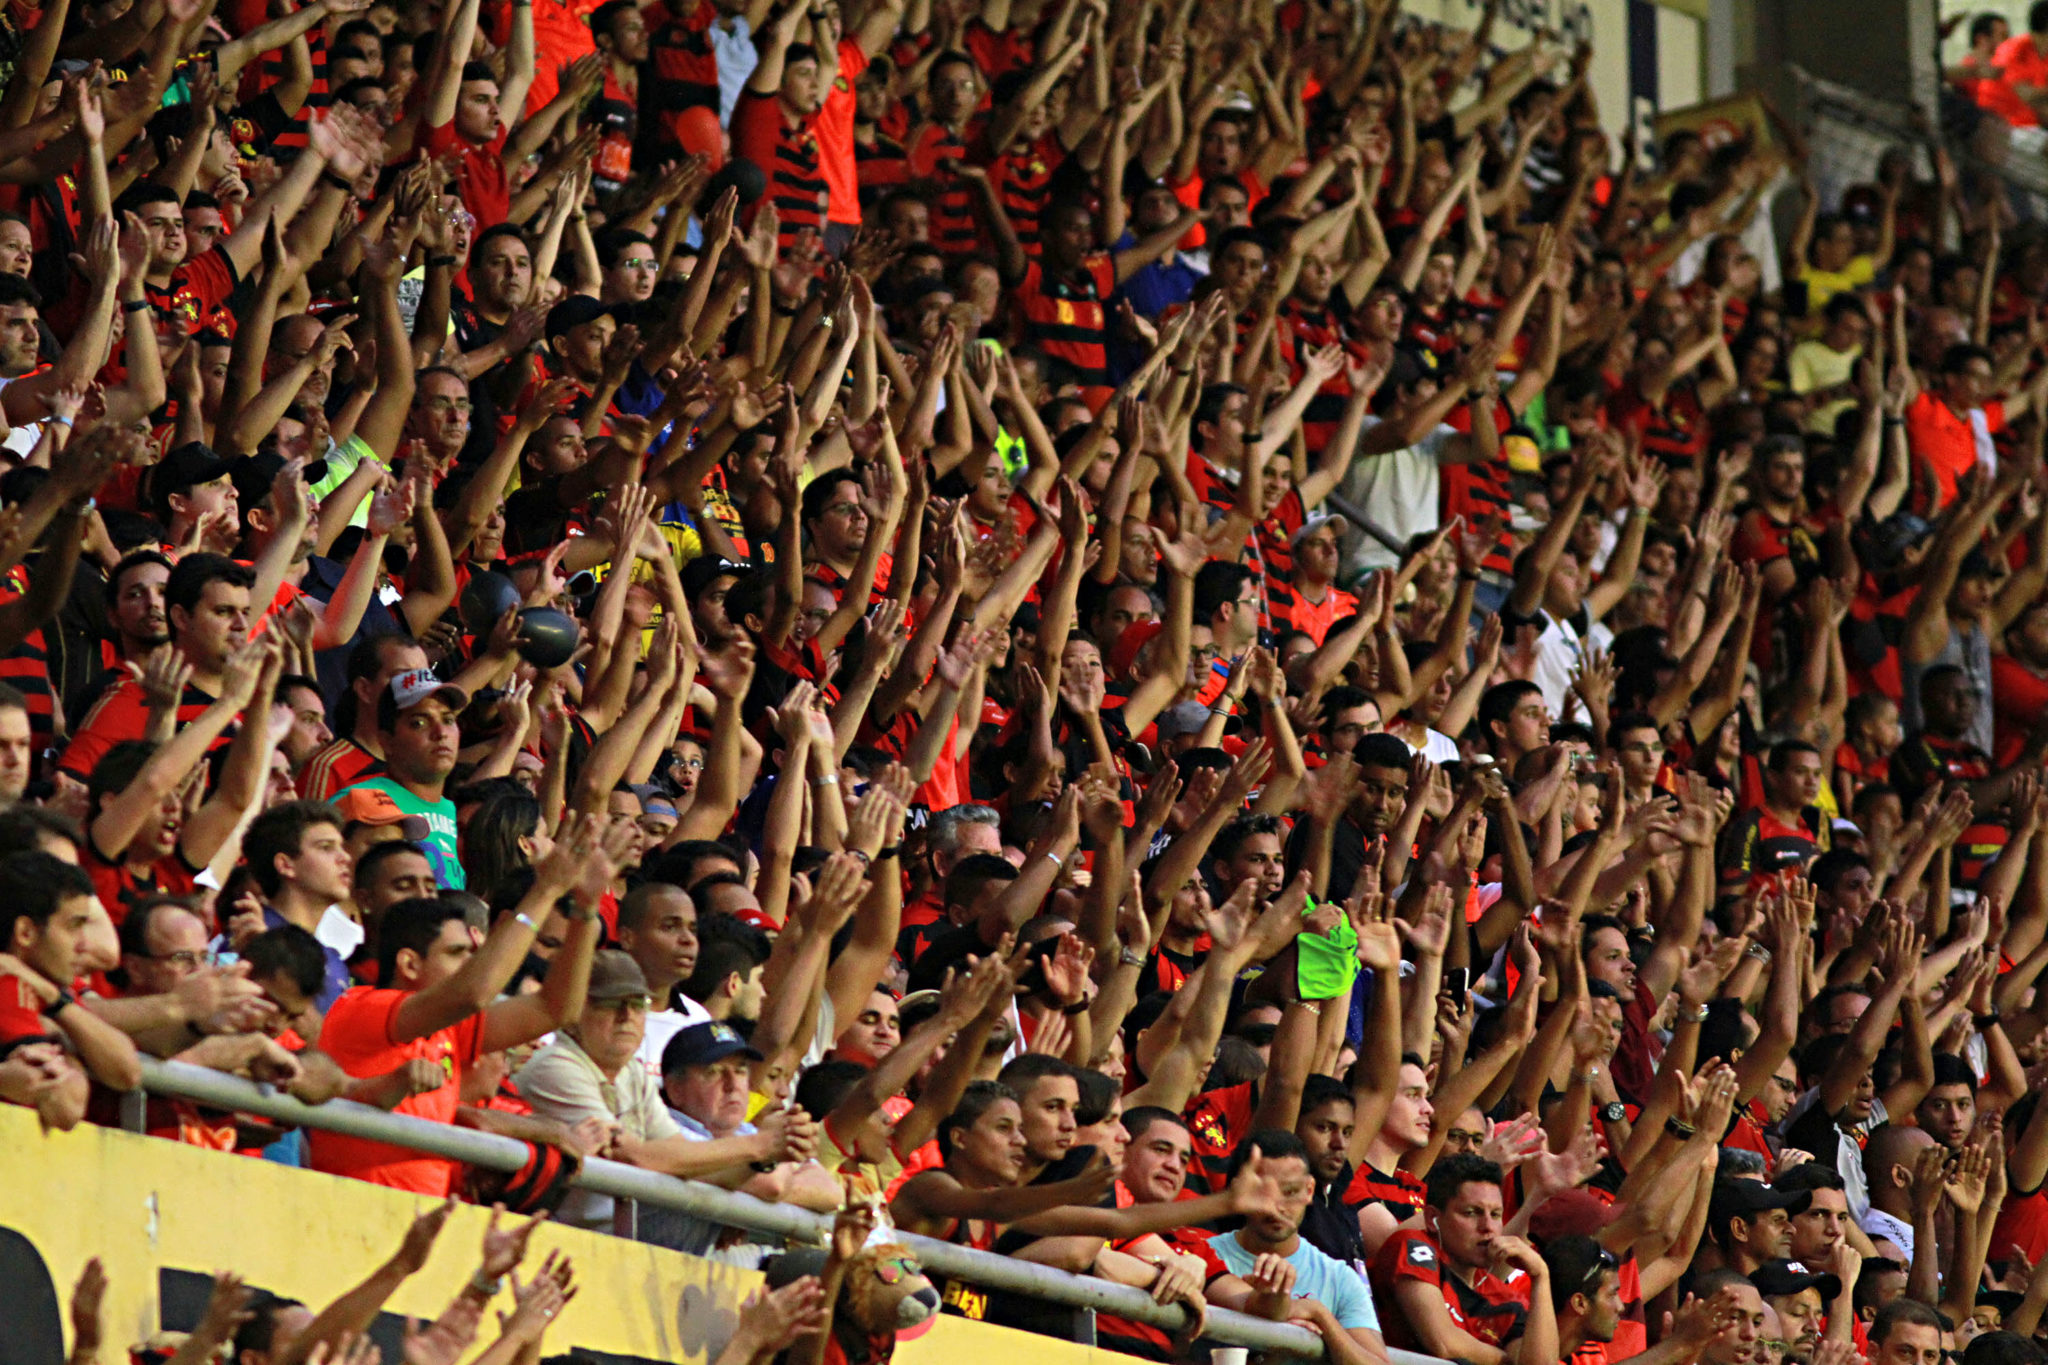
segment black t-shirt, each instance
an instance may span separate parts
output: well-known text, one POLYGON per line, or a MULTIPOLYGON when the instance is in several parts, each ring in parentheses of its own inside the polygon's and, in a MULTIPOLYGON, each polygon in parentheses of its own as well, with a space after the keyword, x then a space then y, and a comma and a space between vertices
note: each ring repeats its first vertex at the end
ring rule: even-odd
MULTIPOLYGON (((1074 1309, 1069 1306, 991 1289, 987 1297, 986 1322, 1055 1337, 1071 1338, 1074 1309)), ((1049 1185, 1081 1176, 1095 1158, 1097 1150, 1093 1145, 1076 1145, 1058 1160, 1051 1163, 1029 1183, 1034 1186, 1049 1185)), ((1002 1232, 991 1249, 999 1255, 1013 1255, 1042 1238, 1032 1234, 1015 1230, 1002 1232)), ((1098 1201, 1096 1207, 1113 1209, 1117 1206, 1113 1188, 1098 1201)))

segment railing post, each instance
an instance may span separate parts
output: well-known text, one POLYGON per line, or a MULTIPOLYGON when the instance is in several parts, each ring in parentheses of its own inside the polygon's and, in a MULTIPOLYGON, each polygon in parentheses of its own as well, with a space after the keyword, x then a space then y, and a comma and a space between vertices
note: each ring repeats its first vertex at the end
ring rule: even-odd
POLYGON ((1073 1312, 1072 1340, 1084 1346, 1093 1347, 1097 1345, 1097 1315, 1095 1309, 1088 1307, 1078 1307, 1073 1312))
POLYGON ((639 1241, 637 1229, 637 1201, 623 1197, 614 1197, 613 1234, 625 1240, 639 1241))
POLYGON ((147 1114, 148 1092, 142 1088, 122 1093, 119 1103, 119 1118, 121 1127, 127 1131, 143 1135, 147 1130, 147 1114))

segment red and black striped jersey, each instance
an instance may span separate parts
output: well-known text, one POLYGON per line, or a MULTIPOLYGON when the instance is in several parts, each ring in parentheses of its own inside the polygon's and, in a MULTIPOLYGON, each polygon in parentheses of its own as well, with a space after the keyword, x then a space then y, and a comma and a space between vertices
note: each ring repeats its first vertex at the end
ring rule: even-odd
POLYGON ((1035 261, 1040 250, 1041 220, 1050 191, 1052 177, 1066 158, 1066 152, 1055 133, 1047 132, 1021 152, 1007 152, 995 158, 988 168, 992 186, 1026 253, 1035 261))
POLYGON ((785 118, 779 97, 748 90, 739 97, 730 123, 734 153, 760 167, 768 181, 768 195, 776 206, 779 222, 779 246, 786 249, 804 228, 822 235, 830 194, 820 162, 818 142, 812 120, 805 118, 792 127, 785 118))
MULTIPOLYGON (((14 687, 26 700, 34 749, 39 752, 47 747, 53 737, 56 699, 49 672, 49 655, 44 630, 38 629, 29 633, 20 643, 0 657, 0 680, 14 687)), ((0 604, 16 601, 28 593, 30 582, 26 566, 17 565, 0 580, 0 604)))
POLYGON ((1095 252, 1085 258, 1074 275, 1051 276, 1040 262, 1033 262, 1013 294, 1023 339, 1036 344, 1077 371, 1079 381, 1084 387, 1108 385, 1107 328, 1106 300, 1115 289, 1115 268, 1107 252, 1095 252))
POLYGON ((932 206, 931 243, 944 254, 970 253, 980 247, 982 234, 975 210, 973 187, 940 165, 942 161, 969 161, 969 145, 980 141, 976 124, 971 120, 966 130, 958 136, 937 123, 928 124, 915 132, 905 151, 911 176, 932 182, 938 193, 932 206))
POLYGON ((650 58, 641 69, 641 107, 652 147, 661 152, 679 150, 685 144, 679 126, 682 113, 693 108, 721 109, 717 58, 708 33, 717 13, 715 5, 698 3, 686 15, 679 17, 665 4, 647 11, 654 28, 649 37, 650 58))

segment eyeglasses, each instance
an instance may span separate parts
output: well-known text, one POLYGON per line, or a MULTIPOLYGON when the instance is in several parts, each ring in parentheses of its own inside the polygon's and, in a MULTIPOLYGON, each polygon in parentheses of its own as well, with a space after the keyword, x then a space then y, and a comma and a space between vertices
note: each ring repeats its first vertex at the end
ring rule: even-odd
POLYGON ((651 1006, 650 996, 642 995, 634 995, 606 1001, 591 1002, 599 1008, 613 1010, 623 1013, 639 1012, 643 1013, 649 1010, 651 1006))
POLYGON ((202 951, 182 950, 166 954, 148 954, 146 960, 168 963, 183 970, 195 970, 208 961, 208 954, 202 951))
POLYGON ((1484 1132, 1463 1130, 1455 1128, 1446 1131, 1446 1144, 1465 1144, 1475 1146, 1483 1145, 1485 1138, 1484 1132))

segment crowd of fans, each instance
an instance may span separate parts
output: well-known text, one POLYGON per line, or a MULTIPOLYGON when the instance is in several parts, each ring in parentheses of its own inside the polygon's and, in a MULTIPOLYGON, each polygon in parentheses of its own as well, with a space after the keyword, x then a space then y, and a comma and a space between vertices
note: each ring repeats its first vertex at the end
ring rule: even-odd
MULTIPOLYGON (((1584 49, 1543 33, 1519 47, 1410 20, 1386 0, 866 0, 270 0, 53 0, 0 15, 0 567, 0 1095, 57 1128, 118 1121, 147 1055, 523 1140, 533 1160, 514 1175, 155 1095, 141 1122, 155 1136, 622 1234, 751 1267, 776 1249, 759 1234, 570 1187, 596 1157, 822 1211, 879 1204, 892 1227, 1141 1288, 1190 1310, 1181 1334, 1104 1316, 1102 1342, 1150 1359, 1186 1359, 1212 1305, 1306 1324, 1336 1365, 1371 1365, 1390 1344, 1472 1363, 2035 1365, 2047 1286, 2048 859, 2028 858, 2048 819, 2048 236, 1932 142, 1823 206, 1789 126, 1719 146, 1676 133, 1651 155, 1603 134, 1584 49), (1778 201, 1801 201, 1790 241, 1771 236, 1778 201)), ((224 1283, 193 1362, 230 1343, 242 1364, 375 1354, 348 1341, 433 1238, 419 1229, 386 1272, 325 1319, 224 1283)), ((2048 40, 2026 35, 1954 75, 2018 121, 2043 105, 2048 40)), ((820 1311, 817 1281, 762 1297, 732 1365, 784 1348, 820 1311)), ((947 1312, 1064 1334, 1065 1309, 953 1281, 947 1312)), ((518 1247, 497 1233, 441 1358, 459 1356, 518 1247)), ((538 1358, 539 1331, 515 1314, 484 1359, 538 1358)), ((547 1266, 518 1301, 559 1305, 570 1277, 547 1266)))

